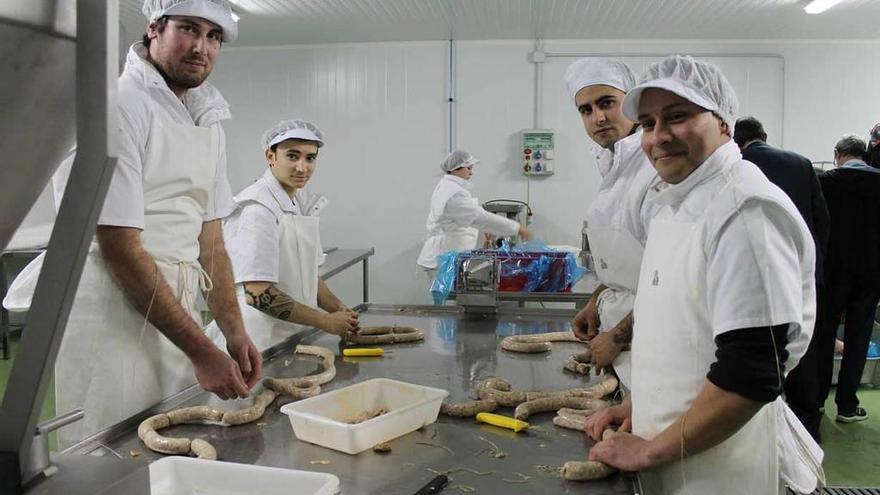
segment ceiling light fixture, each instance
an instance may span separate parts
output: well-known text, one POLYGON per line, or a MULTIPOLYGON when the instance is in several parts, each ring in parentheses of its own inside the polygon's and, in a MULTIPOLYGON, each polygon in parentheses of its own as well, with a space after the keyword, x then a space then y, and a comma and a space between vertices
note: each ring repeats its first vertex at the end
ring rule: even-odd
POLYGON ((805 12, 809 14, 818 14, 823 12, 827 10, 841 2, 843 0, 814 0, 804 7, 805 12))

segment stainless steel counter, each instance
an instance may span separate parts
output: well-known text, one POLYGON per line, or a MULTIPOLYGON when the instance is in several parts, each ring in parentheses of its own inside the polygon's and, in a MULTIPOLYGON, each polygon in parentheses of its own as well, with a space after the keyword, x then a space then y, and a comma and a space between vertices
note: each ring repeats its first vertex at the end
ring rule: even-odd
MULTIPOLYGON (((472 487, 479 494, 585 493, 598 494, 634 493, 633 478, 619 476, 600 482, 567 482, 547 470, 546 466, 560 467, 566 460, 585 459, 590 442, 583 434, 553 426, 551 413, 530 417, 531 429, 518 434, 465 419, 440 416, 438 422, 393 441, 391 454, 381 455, 368 451, 352 456, 297 440, 286 417, 279 412, 280 398, 258 423, 236 427, 182 425, 163 431, 170 436, 201 437, 216 446, 220 460, 268 466, 328 472, 339 476, 343 494, 411 495, 434 476, 433 471, 443 471, 462 467, 490 474, 480 475, 464 471, 451 473, 453 480, 443 493, 461 493, 472 487), (484 451, 491 441, 508 454, 498 459, 484 451)), ((563 359, 578 349, 579 343, 556 343, 550 353, 531 355, 510 353, 499 349, 500 339, 507 335, 568 330, 572 310, 505 310, 491 316, 473 317, 454 307, 408 306, 368 306, 362 309, 361 324, 367 326, 395 324, 419 327, 427 332, 425 342, 385 346, 391 352, 382 358, 337 358, 337 377, 323 389, 333 390, 374 377, 386 377, 450 390, 452 401, 466 400, 473 382, 489 376, 505 377, 518 389, 560 389, 585 385, 585 378, 562 371, 563 359)), ((318 344, 338 350, 338 338, 315 331, 297 335, 286 343, 286 351, 265 361, 264 375, 280 377, 301 376, 318 371, 319 366, 313 358, 293 358, 289 350, 298 343, 318 344)), ((123 457, 135 456, 152 461, 162 456, 148 451, 136 437, 136 422, 131 420, 118 437, 80 446, 80 451, 104 456, 111 450, 123 457)), ((164 408, 220 402, 206 393, 190 390, 189 395, 167 403, 164 408)), ((512 416, 510 408, 498 411, 512 416)))

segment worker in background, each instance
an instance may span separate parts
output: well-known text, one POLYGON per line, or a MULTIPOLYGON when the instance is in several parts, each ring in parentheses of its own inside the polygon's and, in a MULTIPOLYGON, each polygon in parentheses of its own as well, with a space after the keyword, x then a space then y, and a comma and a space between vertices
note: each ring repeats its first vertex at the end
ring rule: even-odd
POLYGON ((531 232, 517 222, 485 210, 471 193, 473 168, 480 161, 466 151, 456 150, 451 153, 441 162, 440 167, 444 174, 435 188, 432 195, 429 214, 426 221, 427 237, 417 261, 418 265, 425 270, 429 280, 433 280, 437 265, 437 258, 440 254, 452 250, 458 251, 476 249, 479 229, 497 236, 511 236, 518 235, 524 240, 531 240, 531 232))
POLYGON ((878 123, 869 131, 869 137, 868 150, 866 162, 873 167, 880 169, 880 123, 878 123))
POLYGON ((342 337, 358 328, 358 316, 338 299, 319 276, 318 271, 323 255, 319 234, 319 215, 328 202, 324 195, 310 194, 306 187, 317 166, 319 150, 324 144, 324 136, 315 124, 299 119, 283 120, 265 132, 261 143, 268 167, 256 181, 236 195, 237 211, 223 223, 236 283, 243 289, 240 299, 244 321, 252 338, 261 350, 276 344, 298 329, 312 326, 342 337))
POLYGON ((641 123, 642 147, 663 181, 651 190, 649 200, 663 205, 651 223, 644 254, 634 312, 632 393, 623 403, 589 418, 585 427, 597 439, 611 422, 631 425, 633 433, 620 433, 592 447, 588 457, 628 471, 639 471, 645 493, 682 494, 782 494, 786 482, 799 493, 812 493, 821 475, 821 450, 780 397, 785 372, 794 367, 808 347, 814 321, 814 250, 811 235, 793 202, 752 164, 743 160, 731 136, 738 104, 733 89, 717 67, 690 57, 672 56, 650 66, 642 83, 628 93, 623 104, 624 115, 641 123))
MULTIPOLYGON (((752 116, 736 120, 733 139, 740 149, 744 159, 756 165, 770 181, 783 190, 796 206, 811 233, 816 253, 816 291, 817 295, 816 322, 822 322, 824 289, 823 278, 823 254, 827 248, 829 229, 829 214, 818 178, 810 160, 796 153, 774 147, 766 143, 767 135, 761 122, 752 116)), ((820 409, 824 401, 820 402, 820 377, 817 348, 821 339, 822 326, 817 323, 808 351, 801 359, 797 367, 788 374, 784 385, 786 401, 813 437, 819 441, 820 409)))
POLYGON ((625 387, 630 387, 630 353, 628 349, 632 339, 633 320, 632 311, 647 229, 653 210, 645 198, 650 185, 657 181, 657 174, 640 147, 641 135, 638 124, 626 118, 620 110, 625 94, 635 85, 635 78, 628 66, 620 62, 601 58, 583 58, 568 66, 565 78, 567 89, 580 115, 588 137, 596 144, 594 151, 601 179, 598 192, 587 214, 588 238, 595 271, 600 283, 585 307, 575 316, 572 326, 576 335, 590 343, 592 362, 597 371, 611 365, 625 387))
POLYGON ((143 7, 148 23, 143 40, 131 46, 118 86, 119 135, 118 161, 97 226, 96 240, 88 254, 55 367, 56 409, 64 413, 78 407, 85 408, 85 418, 59 431, 62 448, 146 409, 197 381, 200 386, 223 399, 246 397, 261 375, 261 356, 246 332, 236 300, 230 263, 226 251, 220 220, 235 208, 226 174, 225 138, 220 122, 230 117, 229 107, 216 88, 206 82, 224 43, 235 40, 238 29, 227 0, 146 0, 143 7), (217 347, 204 333, 195 303, 200 290, 206 293, 207 303, 226 339, 228 354, 217 347))
POLYGON ((854 135, 845 135, 834 146, 834 159, 837 168, 821 174, 820 181, 829 209, 831 220, 831 229, 826 266, 827 302, 827 317, 823 322, 822 334, 824 341, 820 343, 821 383, 821 399, 823 404, 829 392, 833 373, 833 343, 841 317, 845 312, 843 356, 838 377, 835 401, 837 408, 836 421, 848 423, 867 419, 867 411, 861 407, 856 392, 860 384, 874 323, 875 310, 880 299, 880 170, 867 165, 864 160, 866 145, 864 140, 854 135))

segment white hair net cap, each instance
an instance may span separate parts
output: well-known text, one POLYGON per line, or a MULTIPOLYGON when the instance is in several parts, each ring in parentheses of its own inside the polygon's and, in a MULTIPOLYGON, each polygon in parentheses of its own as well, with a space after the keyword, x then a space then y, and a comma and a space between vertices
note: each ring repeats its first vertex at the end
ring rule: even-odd
POLYGON ((227 42, 235 41, 238 35, 238 27, 233 15, 230 3, 226 0, 145 0, 141 10, 150 22, 154 21, 164 16, 189 16, 203 18, 219 26, 222 30, 223 40, 227 42))
POLYGON ((613 87, 625 93, 630 91, 635 84, 635 76, 627 65, 618 61, 601 58, 581 58, 568 66, 565 76, 565 83, 573 101, 580 90, 586 87, 596 85, 605 85, 613 87))
POLYGON ((721 71, 715 65, 686 56, 674 55, 649 66, 641 83, 630 91, 625 98, 622 107, 623 114, 630 120, 637 121, 639 103, 642 92, 649 88, 657 88, 671 92, 717 115, 733 130, 738 110, 738 101, 734 90, 721 71))
POLYGON ((445 172, 450 172, 463 167, 473 166, 479 163, 480 161, 467 152, 462 150, 455 150, 445 157, 441 164, 441 170, 445 172))
POLYGON ((319 148, 324 145, 324 140, 322 131, 313 123, 300 119, 291 119, 282 121, 265 132, 262 137, 261 143, 264 151, 279 143, 289 139, 296 139, 316 142, 319 148))

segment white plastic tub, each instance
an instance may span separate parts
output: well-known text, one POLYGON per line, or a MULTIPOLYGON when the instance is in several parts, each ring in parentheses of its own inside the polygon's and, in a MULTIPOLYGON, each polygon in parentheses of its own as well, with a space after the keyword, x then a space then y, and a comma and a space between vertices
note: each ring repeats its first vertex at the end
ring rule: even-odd
POLYGON ((394 439, 436 421, 442 401, 449 393, 445 390, 417 385, 389 379, 377 378, 314 397, 282 406, 281 412, 288 415, 295 434, 298 439, 350 454, 357 454, 379 443, 394 439), (384 407, 390 412, 358 424, 347 424, 349 420, 366 411, 373 411, 384 407))
POLYGON ((258 466, 218 461, 210 461, 176 456, 161 459, 149 465, 151 490, 151 495, 332 495, 339 493, 339 479, 332 474, 258 466))

